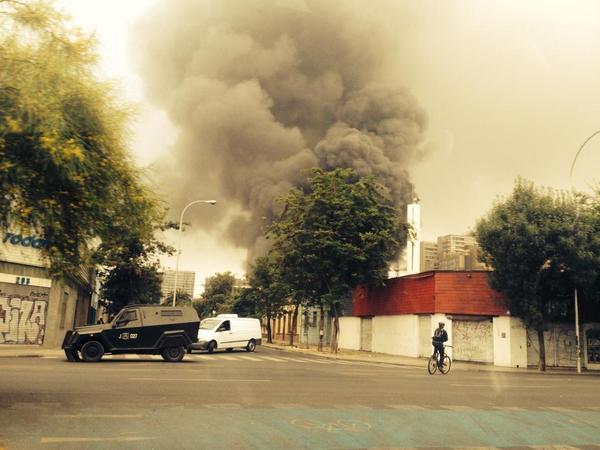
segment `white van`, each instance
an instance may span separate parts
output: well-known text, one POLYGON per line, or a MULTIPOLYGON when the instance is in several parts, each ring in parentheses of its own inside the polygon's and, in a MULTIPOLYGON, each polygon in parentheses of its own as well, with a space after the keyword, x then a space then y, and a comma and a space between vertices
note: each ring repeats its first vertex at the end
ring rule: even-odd
POLYGON ((213 318, 208 318, 201 321, 198 333, 198 342, 191 345, 193 350, 206 350, 210 353, 213 353, 215 349, 225 349, 230 352, 235 348, 244 348, 249 352, 253 352, 257 346, 261 344, 262 337, 260 321, 254 318, 241 318, 236 314, 221 314, 213 318))

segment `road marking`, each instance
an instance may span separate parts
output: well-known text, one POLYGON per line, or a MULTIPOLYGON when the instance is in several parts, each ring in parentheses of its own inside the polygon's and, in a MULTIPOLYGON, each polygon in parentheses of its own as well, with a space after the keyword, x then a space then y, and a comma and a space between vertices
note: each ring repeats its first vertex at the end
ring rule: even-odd
POLYGON ((303 363, 307 363, 311 361, 310 360, 304 359, 299 359, 287 357, 283 358, 288 361, 303 363))
POLYGON ((236 358, 232 356, 230 356, 222 355, 218 357, 221 359, 230 360, 234 361, 238 358, 236 358))
POLYGON ((471 407, 463 405, 440 405, 440 408, 447 409, 449 410, 462 412, 465 411, 474 411, 475 409, 471 407))
POLYGON ((43 356, 42 359, 58 359, 58 357, 56 356, 43 356))
POLYGON ((44 437, 40 439, 40 444, 72 443, 97 442, 130 442, 141 441, 154 440, 158 438, 154 437, 149 437, 127 436, 125 437, 112 437, 108 438, 96 437, 44 437))
POLYGON ((270 382, 273 380, 267 379, 231 379, 197 378, 147 378, 136 377, 132 378, 128 378, 128 380, 133 381, 176 381, 199 382, 270 382))
POLYGON ((392 409, 405 410, 425 410, 426 408, 422 406, 416 405, 411 405, 397 404, 395 405, 388 405, 386 406, 392 409))
MULTIPOLYGON (((556 387, 551 386, 535 385, 501 385, 496 387, 499 389, 553 389, 556 387)), ((476 387, 493 388, 492 384, 464 384, 454 383, 450 386, 461 387, 476 387)))
POLYGON ((52 417, 61 418, 84 418, 105 419, 138 419, 143 417, 143 415, 135 415, 103 414, 64 414, 62 415, 57 415, 52 417))
POLYGON ((262 359, 256 357, 248 356, 241 356, 237 359, 240 359, 254 361, 262 361, 262 359))
POLYGON ((285 360, 278 358, 267 356, 261 356, 261 358, 266 359, 264 360, 279 362, 284 362, 285 360))
POLYGON ((198 355, 200 354, 197 354, 193 355, 194 359, 198 359, 200 360, 204 359, 209 360, 213 360, 217 359, 216 356, 214 356, 206 354, 198 355))

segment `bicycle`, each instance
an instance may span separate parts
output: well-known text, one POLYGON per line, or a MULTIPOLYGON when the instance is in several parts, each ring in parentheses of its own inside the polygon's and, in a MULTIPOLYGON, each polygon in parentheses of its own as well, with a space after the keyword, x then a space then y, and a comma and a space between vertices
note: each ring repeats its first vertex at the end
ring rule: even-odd
MULTIPOLYGON (((442 374, 447 374, 450 370, 452 362, 451 358, 445 353, 443 361, 440 367, 439 364, 439 351, 435 347, 433 355, 429 358, 428 363, 428 372, 432 375, 439 369, 442 374)), ((444 345, 444 348, 453 347, 448 345, 444 345)))

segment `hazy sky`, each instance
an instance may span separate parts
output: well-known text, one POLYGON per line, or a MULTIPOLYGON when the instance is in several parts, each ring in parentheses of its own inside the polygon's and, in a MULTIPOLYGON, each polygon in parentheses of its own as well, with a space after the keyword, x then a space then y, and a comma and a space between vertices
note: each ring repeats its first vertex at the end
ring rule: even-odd
MULTIPOLYGON (((408 170, 422 207, 422 237, 430 241, 443 234, 468 232, 498 197, 510 193, 515 178, 520 175, 541 185, 564 189, 570 188, 569 170, 573 157, 585 139, 600 128, 600 1, 454 1, 416 0, 377 3, 364 1, 364 15, 378 17, 377 7, 385 8, 386 26, 392 24, 397 40, 393 55, 388 55, 381 80, 405 86, 428 117, 422 158, 411 161, 408 170)), ((139 115, 133 131, 132 152, 142 166, 170 153, 181 131, 168 119, 167 113, 146 98, 142 80, 135 71, 131 56, 140 49, 132 48, 131 27, 150 12, 157 0, 114 1, 63 0, 58 3, 73 16, 74 23, 87 30, 95 30, 100 44, 103 76, 120 80, 125 97, 139 104, 139 115)), ((211 274, 228 270, 241 274, 246 251, 228 246, 225 240, 195 228, 185 233, 180 269, 197 271, 198 286, 211 274)), ((600 135, 587 144, 575 167, 574 186, 587 190, 597 179, 597 170, 600 166, 600 135)), ((305 11, 304 2, 280 0, 276 4, 305 11)), ((167 4, 176 9, 179 2, 170 0, 167 4)), ((174 259, 164 263, 174 267, 174 259)), ((212 208, 205 204, 193 208, 212 208)), ((204 197, 199 193, 191 200, 204 197)), ((157 29, 159 39, 163 30, 157 29)))

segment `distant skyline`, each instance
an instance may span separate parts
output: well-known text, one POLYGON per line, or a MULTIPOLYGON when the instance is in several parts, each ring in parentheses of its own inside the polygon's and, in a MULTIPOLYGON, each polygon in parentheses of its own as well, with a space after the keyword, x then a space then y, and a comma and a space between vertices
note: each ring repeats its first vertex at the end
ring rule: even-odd
MULTIPOLYGON (((366 15, 385 7, 397 29, 399 42, 383 80, 400 80, 427 114, 428 124, 423 158, 410 164, 409 172, 422 208, 422 240, 431 240, 446 234, 467 234, 498 198, 510 194, 515 179, 520 176, 541 185, 559 189, 570 189, 569 170, 573 157, 583 142, 600 127, 600 59, 600 1, 533 1, 465 1, 441 2, 425 0, 409 2, 369 2, 366 15)), ((139 105, 139 115, 132 129, 131 149, 135 159, 141 166, 147 166, 172 149, 180 132, 166 113, 146 98, 143 82, 132 64, 130 30, 159 2, 154 0, 118 1, 62 0, 56 3, 73 17, 73 23, 97 35, 101 60, 100 76, 117 80, 124 98, 139 105)), ((196 271, 196 291, 200 290, 205 278, 217 272, 229 271, 242 276, 245 250, 231 247, 212 233, 199 230, 198 222, 203 216, 192 213, 189 217, 192 225, 184 235, 180 269, 196 271)), ((587 190, 598 181, 597 174, 600 167, 600 135, 587 144, 575 167, 574 187, 587 190)), ((309 2, 279 0, 276 4, 309 11, 309 2)), ((172 257, 163 261, 166 268, 176 266, 172 257)), ((215 198, 219 202, 214 208, 228 208, 223 199, 215 198)), ((183 3, 169 0, 169 8, 176 8, 183 3)), ((175 233, 165 236, 175 246, 175 233)), ((204 204, 193 208, 208 208, 204 204)))

